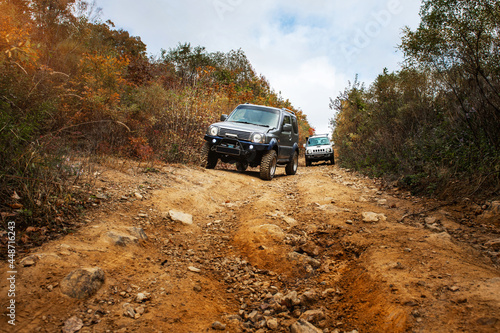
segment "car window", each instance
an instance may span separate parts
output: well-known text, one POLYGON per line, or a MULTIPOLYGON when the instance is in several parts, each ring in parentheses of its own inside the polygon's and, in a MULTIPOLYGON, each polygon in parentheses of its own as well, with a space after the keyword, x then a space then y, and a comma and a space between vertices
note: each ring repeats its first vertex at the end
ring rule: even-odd
POLYGON ((285 115, 283 121, 283 125, 287 124, 291 124, 291 117, 287 115, 285 115))
POLYGON ((296 117, 292 118, 292 122, 293 128, 295 134, 298 134, 298 123, 296 118, 294 118, 296 117))
POLYGON ((237 108, 230 114, 226 121, 233 122, 247 123, 275 128, 278 126, 279 118, 279 112, 274 110, 270 110, 261 108, 237 108))

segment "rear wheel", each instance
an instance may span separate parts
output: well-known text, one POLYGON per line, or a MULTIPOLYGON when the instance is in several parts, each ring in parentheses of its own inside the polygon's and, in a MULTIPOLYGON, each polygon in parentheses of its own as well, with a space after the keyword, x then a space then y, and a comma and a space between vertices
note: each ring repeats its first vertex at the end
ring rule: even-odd
POLYGON ((292 159, 286 166, 285 170, 287 175, 295 175, 297 171, 298 165, 298 155, 296 151, 293 154, 292 159))
POLYGON ((260 175, 261 179, 266 180, 272 180, 275 174, 277 162, 277 156, 276 152, 277 151, 271 150, 267 152, 266 152, 262 158, 261 164, 260 167, 260 175))
POLYGON ((212 150, 211 152, 211 147, 209 143, 207 142, 206 141, 201 150, 201 166, 204 167, 208 169, 214 169, 217 164, 218 160, 217 156, 212 150))

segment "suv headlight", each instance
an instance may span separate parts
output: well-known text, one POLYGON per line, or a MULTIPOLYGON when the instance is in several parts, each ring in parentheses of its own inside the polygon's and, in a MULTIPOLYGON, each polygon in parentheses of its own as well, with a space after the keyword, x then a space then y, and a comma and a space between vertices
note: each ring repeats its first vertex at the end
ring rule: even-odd
POLYGON ((251 141, 255 143, 264 143, 266 138, 264 134, 262 133, 254 133, 253 135, 252 133, 251 141))
POLYGON ((308 154, 312 154, 312 150, 311 149, 307 149, 306 153, 308 154))
POLYGON ((219 132, 219 128, 215 126, 210 126, 208 130, 208 134, 212 136, 218 136, 219 132))

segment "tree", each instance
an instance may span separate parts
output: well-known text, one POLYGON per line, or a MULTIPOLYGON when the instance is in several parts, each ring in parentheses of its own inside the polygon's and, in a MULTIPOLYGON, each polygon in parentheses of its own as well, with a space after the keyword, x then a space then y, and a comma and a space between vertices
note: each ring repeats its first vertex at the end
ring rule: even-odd
POLYGON ((418 29, 414 32, 409 29, 405 30, 401 47, 410 63, 438 73, 441 80, 446 86, 446 92, 455 99, 456 106, 462 113, 452 115, 466 126, 477 149, 483 149, 487 145, 498 151, 500 147, 500 41, 499 37, 500 27, 500 2, 493 0, 425 0, 420 13, 422 21, 418 29))

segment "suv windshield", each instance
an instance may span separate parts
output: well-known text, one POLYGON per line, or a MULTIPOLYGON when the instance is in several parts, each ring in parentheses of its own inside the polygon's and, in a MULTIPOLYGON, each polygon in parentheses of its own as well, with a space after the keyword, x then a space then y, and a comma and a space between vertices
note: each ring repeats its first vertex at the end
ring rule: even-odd
POLYGON ((325 145, 326 145, 330 144, 329 139, 325 137, 320 137, 316 138, 311 138, 309 139, 307 144, 310 146, 325 145))
POLYGON ((242 108, 238 108, 233 111, 227 119, 226 121, 233 122, 246 123, 273 128, 277 128, 279 120, 279 111, 276 110, 264 109, 254 107, 242 108))

